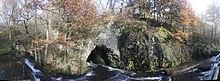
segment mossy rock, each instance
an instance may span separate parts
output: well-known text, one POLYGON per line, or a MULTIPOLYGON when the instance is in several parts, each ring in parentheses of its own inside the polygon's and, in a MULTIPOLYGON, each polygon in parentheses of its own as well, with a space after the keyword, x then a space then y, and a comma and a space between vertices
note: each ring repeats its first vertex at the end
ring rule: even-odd
POLYGON ((172 43, 162 44, 161 43, 161 47, 163 51, 163 53, 166 59, 166 61, 162 63, 166 63, 162 65, 164 65, 164 67, 174 67, 180 64, 181 63, 191 59, 189 54, 187 54, 189 53, 184 51, 188 49, 182 47, 184 47, 184 46, 177 42, 172 43), (166 64, 167 63, 169 64, 166 64))
POLYGON ((80 70, 80 74, 83 74, 87 72, 88 70, 87 63, 85 61, 81 61, 80 60, 81 64, 79 68, 80 70))
POLYGON ((134 70, 135 69, 134 64, 134 62, 133 61, 129 61, 127 66, 126 69, 130 70, 134 70))
POLYGON ((152 35, 154 36, 161 42, 170 42, 168 41, 173 42, 174 40, 170 31, 165 28, 161 27, 157 27, 152 30, 155 30, 155 33, 152 35))

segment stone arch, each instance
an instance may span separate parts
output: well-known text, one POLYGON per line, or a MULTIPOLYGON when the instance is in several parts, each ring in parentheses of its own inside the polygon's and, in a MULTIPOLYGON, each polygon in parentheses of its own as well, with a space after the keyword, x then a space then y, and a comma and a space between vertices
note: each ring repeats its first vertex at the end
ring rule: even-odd
POLYGON ((96 46, 91 52, 86 60, 87 62, 91 62, 92 61, 94 63, 99 64, 110 65, 110 59, 108 57, 110 56, 107 54, 112 53, 112 51, 104 45, 96 45, 96 46))

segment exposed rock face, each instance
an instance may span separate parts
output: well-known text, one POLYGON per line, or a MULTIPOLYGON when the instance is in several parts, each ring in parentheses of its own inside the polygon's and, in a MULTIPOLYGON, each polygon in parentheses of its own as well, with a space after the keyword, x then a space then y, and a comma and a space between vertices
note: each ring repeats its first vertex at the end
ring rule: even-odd
POLYGON ((120 56, 120 53, 118 47, 118 39, 117 39, 120 34, 120 29, 115 27, 114 22, 109 22, 108 24, 104 25, 105 27, 105 29, 101 32, 97 38, 96 42, 95 40, 97 46, 98 45, 104 45, 108 48, 113 51, 113 53, 119 56, 120 56))
POLYGON ((88 44, 86 48, 84 48, 86 51, 83 56, 83 61, 93 61, 96 63, 109 65, 113 67, 123 68, 123 69, 139 71, 153 71, 158 70, 162 68, 172 67, 177 65, 183 62, 187 61, 191 59, 190 56, 188 47, 176 41, 172 37, 170 32, 164 28, 156 27, 158 28, 148 29, 145 24, 146 23, 134 22, 129 25, 127 25, 122 22, 111 22, 111 21, 104 24, 100 25, 102 29, 103 28, 99 35, 95 39, 91 40, 88 41, 88 44), (95 49, 98 48, 99 50, 95 49), (105 57, 107 56, 108 58, 105 57))
POLYGON ((176 41, 172 37, 170 32, 164 28, 156 27, 158 28, 149 29, 147 28, 145 23, 139 22, 133 22, 128 25, 127 25, 122 22, 118 23, 119 22, 109 22, 103 26, 107 27, 106 28, 97 38, 96 43, 96 45, 103 45, 107 47, 109 49, 113 51, 110 55, 115 58, 110 60, 110 65, 114 67, 123 68, 128 70, 143 71, 151 71, 158 70, 162 68, 172 67, 177 65, 183 62, 187 61, 191 59, 190 57, 189 50, 187 46, 176 41))
POLYGON ((142 71, 142 72, 147 71, 151 71, 160 70, 161 68, 165 68, 172 67, 178 65, 183 62, 185 62, 191 59, 191 55, 189 53, 189 49, 187 45, 182 44, 174 39, 169 31, 164 28, 158 27, 154 28, 150 28, 146 27, 146 23, 140 22, 129 22, 129 24, 122 22, 109 21, 99 25, 100 31, 97 37, 91 39, 87 39, 87 43, 77 47, 78 48, 71 48, 63 46, 59 46, 59 52, 57 52, 53 55, 47 57, 51 59, 47 61, 55 70, 59 70, 61 72, 66 72, 70 74, 78 74, 83 73, 87 70, 86 61, 92 61, 96 63, 108 65, 114 67, 121 68, 129 70, 142 71))
MULTIPOLYGON (((89 55, 93 53, 91 52, 96 52, 106 50, 106 53, 102 52, 104 56, 105 54, 109 57, 107 58, 103 58, 101 59, 105 59, 109 61, 109 64, 106 65, 110 65, 116 67, 119 65, 120 55, 118 44, 118 39, 117 39, 120 34, 120 29, 115 27, 114 26, 114 22, 109 22, 109 23, 101 25, 99 26, 104 26, 99 28, 104 28, 103 31, 101 31, 99 35, 95 39, 95 40, 89 42, 88 46, 89 50, 88 48, 86 55, 87 53, 87 60, 89 56, 89 55), (103 50, 95 50, 94 46, 95 47, 101 49, 103 50)), ((99 54, 98 56, 102 55, 99 53, 98 53, 99 54)))
POLYGON ((86 44, 82 44, 82 45, 75 48, 71 48, 66 46, 60 45, 55 45, 55 48, 51 49, 57 51, 53 54, 49 54, 47 63, 52 67, 52 70, 50 71, 59 71, 60 73, 71 74, 83 74, 87 69, 86 61, 93 61, 96 63, 108 65, 116 67, 118 67, 120 58, 120 53, 118 47, 118 42, 117 38, 119 35, 119 29, 112 28, 114 23, 112 22, 99 26, 103 26, 100 28, 104 28, 97 37, 96 37, 92 39, 87 39, 87 40, 86 44))

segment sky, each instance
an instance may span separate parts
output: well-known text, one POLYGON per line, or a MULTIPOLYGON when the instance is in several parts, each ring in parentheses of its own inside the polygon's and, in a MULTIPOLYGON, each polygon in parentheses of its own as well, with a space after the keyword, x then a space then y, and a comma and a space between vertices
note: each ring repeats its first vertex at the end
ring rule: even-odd
MULTIPOLYGON (((209 4, 211 4, 211 1, 213 0, 189 0, 192 5, 193 8, 196 13, 196 15, 200 15, 201 13, 205 13, 209 4)), ((107 3, 107 0, 101 0, 102 2, 102 4, 105 3, 107 3)), ((101 1, 99 0, 94 0, 97 1, 101 1)), ((102 5, 104 6, 106 5, 106 4, 102 5)))
POLYGON ((203 13, 205 13, 209 4, 211 4, 211 1, 213 0, 189 0, 191 3, 193 8, 197 15, 203 13))

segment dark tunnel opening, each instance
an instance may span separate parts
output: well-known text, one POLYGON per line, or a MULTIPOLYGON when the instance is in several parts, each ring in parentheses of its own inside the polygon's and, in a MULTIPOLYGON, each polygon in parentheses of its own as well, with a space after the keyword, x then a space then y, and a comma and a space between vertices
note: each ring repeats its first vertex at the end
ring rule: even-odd
POLYGON ((110 60, 108 58, 108 53, 112 52, 105 46, 103 45, 99 45, 101 46, 96 46, 94 50, 92 50, 92 51, 88 58, 87 57, 87 62, 91 62, 91 61, 96 64, 99 64, 110 65, 110 60))

